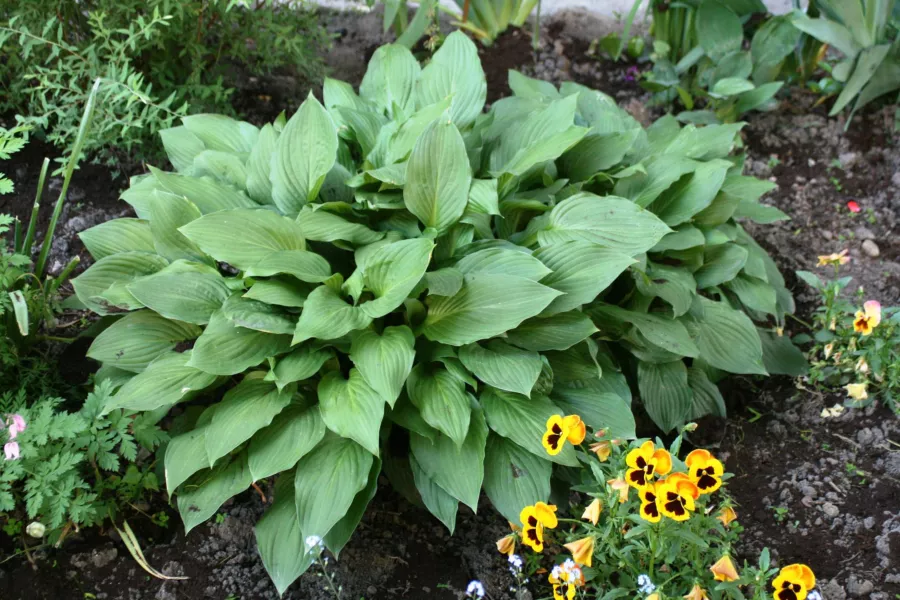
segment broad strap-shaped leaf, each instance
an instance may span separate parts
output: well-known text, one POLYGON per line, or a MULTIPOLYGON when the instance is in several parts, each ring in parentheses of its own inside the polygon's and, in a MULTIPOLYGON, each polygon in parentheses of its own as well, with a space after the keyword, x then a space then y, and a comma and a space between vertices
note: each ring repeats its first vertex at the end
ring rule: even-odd
POLYGON ((369 504, 374 497, 378 487, 378 478, 382 468, 382 460, 376 456, 371 465, 367 484, 354 498, 349 508, 345 514, 330 530, 323 540, 325 545, 337 559, 340 552, 350 539, 360 522, 369 504))
POLYGON ((517 327, 507 332, 507 341, 523 349, 540 352, 554 350, 565 350, 586 339, 598 330, 589 316, 581 312, 575 310, 546 317, 536 317, 526 320, 517 327))
POLYGON ((354 330, 366 328, 371 322, 372 318, 364 313, 360 308, 349 304, 327 285, 322 285, 311 292, 306 300, 291 343, 295 345, 309 339, 336 339, 354 330))
POLYGON ((697 367, 688 368, 688 383, 692 393, 692 400, 691 419, 698 419, 711 414, 720 417, 726 417, 726 409, 724 400, 717 386, 710 381, 705 371, 697 367))
POLYGON ((285 215, 296 215, 302 207, 316 198, 327 174, 335 164, 338 147, 338 139, 335 126, 328 113, 311 92, 285 126, 277 139, 271 165, 270 178, 272 185, 272 197, 275 204, 285 215))
POLYGON ((302 229, 293 221, 270 210, 260 209, 237 209, 221 211, 206 215, 181 227, 179 231, 216 260, 228 263, 241 270, 249 269, 274 252, 285 250, 305 250, 305 244, 302 229), (236 243, 236 235, 240 233, 240 243, 236 243))
POLYGON ((155 249, 149 223, 145 220, 129 218, 112 219, 83 231, 77 234, 94 259, 99 260, 107 256, 123 252, 135 251, 155 253, 155 249))
POLYGON ((283 308, 243 296, 239 293, 235 293, 228 298, 222 306, 221 311, 235 326, 267 333, 289 335, 293 333, 297 321, 297 317, 288 312, 283 308))
POLYGON ((488 423, 494 432, 511 440, 536 456, 567 466, 578 466, 578 461, 571 445, 566 445, 559 454, 550 456, 544 448, 541 441, 546 428, 546 422, 552 415, 562 415, 561 411, 545 396, 526 397, 522 395, 495 389, 488 386, 481 394, 480 399, 488 423))
POLYGON ((126 289, 127 284, 139 278, 159 271, 168 265, 168 260, 153 253, 129 251, 109 255, 97 261, 83 273, 71 281, 77 297, 85 306, 94 312, 103 315, 135 309, 142 306, 126 289), (112 299, 109 292, 117 293, 112 299))
POLYGON ((407 48, 398 44, 388 44, 378 48, 370 59, 367 70, 360 85, 360 95, 379 110, 397 118, 400 115, 394 115, 395 106, 408 116, 415 108, 415 87, 421 72, 419 63, 407 48))
POLYGON ((367 384, 381 395, 383 399, 393 408, 412 369, 415 356, 415 338, 411 330, 405 326, 394 326, 385 328, 381 335, 369 330, 363 331, 354 337, 350 351, 350 358, 367 384))
POLYGON ((185 534, 189 533, 194 527, 201 524, 214 515, 227 500, 248 488, 252 482, 248 466, 246 453, 242 453, 228 462, 224 462, 213 469, 196 476, 197 486, 186 486, 177 496, 177 506, 185 526, 185 534))
POLYGON ((251 198, 261 204, 273 204, 272 193, 272 184, 270 178, 272 159, 275 153, 278 134, 270 123, 261 128, 257 142, 249 154, 246 165, 247 174, 246 179, 246 189, 251 198))
POLYGON ((156 273, 139 279, 127 285, 127 289, 140 303, 167 318, 200 325, 206 324, 214 312, 220 308, 231 293, 226 281, 217 270, 204 264, 178 260, 156 273))
POLYGON ((246 276, 251 277, 270 277, 275 275, 284 274, 290 275, 302 281, 313 283, 321 283, 332 275, 328 261, 318 254, 304 250, 295 249, 276 251, 260 259, 257 263, 246 270, 246 276))
POLYGON ((723 302, 717 302, 700 297, 703 313, 703 317, 697 321, 696 326, 698 331, 697 342, 700 357, 713 367, 733 373, 756 374, 766 375, 766 371, 762 362, 762 345, 754 324, 743 312, 732 309, 723 302))
POLYGON ((294 390, 290 388, 281 390, 271 383, 258 379, 245 378, 238 385, 227 392, 221 402, 215 404, 216 408, 206 432, 206 445, 208 461, 211 467, 219 458, 227 455, 250 438, 259 430, 269 425, 274 417, 289 404, 294 390))
POLYGON ((552 470, 552 463, 531 453, 508 439, 492 433, 488 438, 485 459, 485 473, 484 486, 485 492, 498 512, 511 523, 517 523, 522 509, 538 502, 546 502, 550 494, 550 478, 552 470))
POLYGON ((169 260, 183 259, 215 266, 215 261, 207 255, 195 244, 179 231, 180 227, 200 218, 202 214, 198 208, 186 198, 163 193, 155 192, 148 209, 150 216, 150 229, 152 233, 155 251, 169 260))
POLYGON ((288 354, 278 359, 273 369, 264 377, 268 381, 274 381, 277 386, 281 388, 293 382, 306 380, 317 374, 325 362, 334 357, 333 351, 324 348, 320 349, 316 348, 311 344, 303 344, 288 354))
POLYGON ((686 221, 709 206, 713 201, 721 188, 729 169, 734 166, 729 161, 719 159, 700 164, 684 183, 680 182, 673 186, 654 201, 650 208, 667 226, 674 227, 686 221))
POLYGON ((333 437, 324 440, 312 451, 301 458, 296 467, 294 484, 296 511, 300 528, 304 535, 324 537, 348 512, 357 494, 367 485, 374 456, 352 440, 339 437, 333 437))
POLYGON ((104 408, 104 412, 109 412, 115 409, 124 409, 128 411, 150 411, 188 400, 198 393, 216 384, 220 378, 187 365, 193 352, 189 350, 183 353, 171 352, 163 354, 151 362, 144 371, 128 380, 110 400, 109 404, 104 408))
POLYGON ((410 446, 413 457, 428 477, 449 494, 477 512, 478 500, 484 476, 484 459, 488 429, 481 409, 475 408, 472 412, 469 430, 464 444, 459 449, 449 437, 438 433, 433 441, 414 432, 410 437, 410 446))
POLYGON ((576 240, 591 242, 632 256, 645 252, 654 246, 670 229, 652 213, 641 208, 629 200, 613 196, 600 197, 589 193, 579 193, 564 200, 555 206, 549 215, 545 228, 538 231, 537 236, 541 246, 576 240))
POLYGON ((259 364, 267 358, 286 352, 290 346, 290 336, 270 334, 237 326, 226 317, 221 310, 213 314, 208 325, 196 342, 189 365, 208 373, 220 375, 234 375, 259 364))
POLYGON ((307 548, 305 542, 306 537, 301 530, 297 515, 292 472, 280 477, 276 484, 274 501, 256 524, 254 530, 259 553, 267 573, 274 583, 279 595, 283 595, 290 585, 304 573, 315 561, 316 555, 307 548))
POLYGON ((470 274, 488 274, 507 275, 525 278, 534 281, 539 281, 552 272, 550 268, 525 249, 517 246, 501 247, 487 248, 468 254, 459 260, 454 267, 465 275, 470 274))
POLYGON ((449 297, 442 296, 430 298, 428 313, 422 329, 425 336, 434 341, 457 346, 493 337, 518 326, 523 321, 540 313, 561 292, 521 277, 477 273, 466 276, 464 285, 458 293, 449 297))
POLYGON ((178 487, 196 473, 208 467, 209 463, 206 451, 206 431, 208 427, 208 423, 215 409, 211 407, 206 409, 193 429, 172 437, 166 447, 164 461, 166 485, 169 494, 173 495, 178 487))
POLYGON ((394 310, 403 303, 425 274, 431 259, 434 244, 429 238, 419 238, 382 245, 366 258, 363 276, 366 288, 374 294, 375 298, 362 304, 359 308, 369 317, 376 318, 386 315, 394 310))
POLYGON ((315 241, 330 242, 342 240, 354 245, 366 245, 380 240, 385 234, 374 231, 364 225, 347 220, 340 216, 323 209, 316 209, 306 206, 299 214, 297 218, 297 225, 304 238, 315 241))
POLYGON ((350 369, 349 379, 344 379, 340 372, 333 371, 325 375, 318 384, 319 404, 323 420, 328 428, 343 437, 352 439, 375 456, 379 456, 379 432, 384 413, 385 399, 366 382, 357 369, 350 369))
POLYGON ((195 157, 192 171, 192 175, 196 177, 209 176, 223 184, 231 186, 239 190, 246 190, 247 171, 243 161, 233 154, 214 150, 205 150, 195 157))
POLYGON ((259 129, 250 123, 233 119, 224 115, 210 114, 197 114, 181 118, 184 127, 199 138, 208 149, 246 156, 256 144, 259 133, 259 129))
POLYGON ((111 325, 97 336, 87 353, 88 357, 123 370, 138 373, 144 371, 155 359, 171 350, 180 342, 192 339, 200 335, 200 328, 194 325, 164 318, 148 309, 128 314, 111 325))
POLYGON ((244 294, 245 298, 261 301, 272 305, 295 308, 303 307, 309 295, 314 288, 310 285, 289 277, 275 277, 270 279, 256 280, 248 291, 244 294))
POLYGON ((631 311, 607 304, 599 304, 591 308, 591 313, 602 319, 610 319, 634 325, 649 342, 661 348, 677 355, 695 357, 699 356, 700 351, 682 322, 660 314, 631 311))
POLYGON ((447 36, 438 51, 434 53, 429 63, 422 71, 417 86, 417 103, 420 108, 437 102, 448 97, 452 97, 450 109, 451 119, 461 130, 473 123, 483 109, 487 95, 487 85, 476 45, 462 31, 456 31, 447 36))
POLYGON ((464 141, 457 128, 452 122, 438 120, 431 124, 418 139, 408 161, 406 174, 407 180, 403 192, 405 206, 426 226, 443 232, 459 220, 466 208, 472 176, 464 141))
POLYGON ((185 172, 189 174, 192 168, 194 157, 206 148, 202 140, 184 126, 177 126, 160 130, 159 134, 167 156, 172 164, 178 172, 185 172))
POLYGON ((426 508, 446 526, 452 535, 455 530, 459 501, 434 482, 411 454, 409 460, 415 486, 421 500, 425 504, 426 508))
POLYGON ((541 279, 541 283, 565 294, 553 300, 541 314, 547 317, 572 310, 592 301, 604 290, 630 265, 636 261, 626 254, 584 240, 573 240, 565 242, 543 246, 535 251, 534 256, 551 269, 552 273, 541 279))
POLYGON ((638 360, 637 377, 639 390, 644 406, 654 423, 667 433, 685 424, 691 417, 693 399, 691 389, 688 384, 687 370, 682 360, 665 363, 650 363, 638 360))
POLYGON ((605 371, 600 381, 583 386, 555 384, 549 398, 566 414, 578 414, 585 423, 596 431, 607 430, 609 438, 618 439, 634 439, 636 435, 636 424, 631 408, 621 395, 608 391, 602 381, 613 377, 612 371, 605 371))
POLYGON ((293 405, 286 408, 274 417, 272 423, 254 434, 248 447, 249 467, 253 480, 258 481, 294 467, 298 461, 318 444, 325 434, 326 429, 318 406, 305 407, 300 405, 293 405))
POLYGON ((699 288, 708 288, 733 280, 746 264, 748 257, 748 250, 737 244, 728 243, 708 248, 704 253, 704 262, 702 267, 693 274, 699 288))
POLYGON ((499 339, 489 340, 486 345, 472 344, 461 347, 458 352, 460 360, 464 366, 483 382, 496 388, 524 395, 529 396, 541 372, 542 364, 539 353, 516 348, 499 339))
POLYGON ((471 419, 471 400, 465 389, 465 383, 444 367, 436 364, 420 364, 413 368, 406 382, 407 395, 412 403, 418 410, 425 422, 451 439, 458 447, 462 447, 466 439, 471 419))
POLYGON ((781 374, 796 377, 807 374, 809 365, 804 354, 787 335, 779 335, 774 332, 757 328, 763 350, 763 360, 766 370, 771 374, 781 374))
POLYGON ((232 186, 209 177, 197 177, 165 172, 151 166, 149 169, 157 184, 154 189, 163 190, 174 196, 185 198, 198 208, 204 215, 222 210, 257 207, 257 203, 241 191, 236 189, 232 186))

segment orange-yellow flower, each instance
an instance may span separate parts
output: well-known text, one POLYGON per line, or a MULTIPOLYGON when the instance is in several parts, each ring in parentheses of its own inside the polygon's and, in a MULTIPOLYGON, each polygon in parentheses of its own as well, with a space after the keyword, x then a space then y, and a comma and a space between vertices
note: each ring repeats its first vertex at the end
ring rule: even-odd
POLYGON ((598 499, 594 499, 586 508, 582 514, 581 518, 589 521, 596 526, 599 520, 602 509, 602 502, 598 499))
POLYGON ((661 519, 661 515, 657 500, 657 490, 659 484, 648 485, 638 491, 641 503, 639 511, 640 516, 645 520, 652 523, 658 523, 661 519))
POLYGON ((864 336, 870 335, 875 327, 877 327, 881 320, 881 307, 879 302, 872 300, 864 303, 864 311, 858 311, 855 315, 854 325, 854 330, 864 336))
POLYGON ((858 401, 864 400, 868 398, 867 389, 867 383, 852 383, 844 386, 845 389, 849 397, 858 401))
POLYGON ((850 262, 850 257, 847 255, 849 250, 845 249, 838 253, 833 253, 829 255, 822 255, 818 256, 818 266, 834 265, 835 266, 844 265, 850 262))
POLYGON ((685 462, 688 467, 690 477, 695 483, 701 494, 711 494, 721 487, 724 470, 722 463, 717 459, 708 451, 704 449, 697 449, 687 455, 685 462))
POLYGON ((568 429, 567 441, 576 446, 581 444, 584 440, 586 436, 586 428, 585 424, 578 415, 568 415, 563 418, 563 422, 568 429))
POLYGON ((640 489, 649 484, 655 476, 664 476, 671 471, 672 465, 671 455, 664 449, 657 449, 652 441, 647 441, 638 448, 632 449, 626 457, 626 463, 629 468, 626 473, 626 481, 633 487, 640 489))
POLYGON ((708 596, 706 591, 702 588, 696 582, 689 593, 682 597, 686 600, 708 600, 708 596))
POLYGON ((738 580, 739 576, 729 555, 725 554, 709 569, 714 575, 716 581, 732 582, 738 580))
POLYGON ((619 504, 624 503, 628 500, 629 490, 629 485, 623 478, 620 477, 608 480, 607 485, 613 490, 618 492, 619 496, 619 504))
POLYGON ((515 553, 516 539, 515 534, 508 534, 496 542, 496 546, 499 553, 509 556, 515 553))
POLYGON ((735 521, 737 519, 737 515, 733 508, 729 506, 725 506, 715 518, 722 522, 725 527, 729 526, 731 522, 735 521))
POLYGON ((600 442, 592 443, 589 448, 591 452, 595 453, 600 461, 603 462, 607 461, 611 453, 612 443, 609 441, 602 441, 600 442))
POLYGON ((684 473, 674 473, 656 485, 656 503, 659 510, 663 515, 677 521, 684 521, 689 519, 691 514, 695 509, 695 501, 700 495, 699 487, 684 473))
POLYGON ((654 592, 646 597, 646 600, 659 600, 660 597, 658 592, 654 592))
POLYGON ((594 536, 589 536, 564 545, 564 547, 570 551, 574 560, 577 564, 584 565, 591 568, 595 541, 594 536))
POLYGON ((774 595, 776 600, 805 600, 808 594, 815 586, 815 577, 812 571, 807 565, 801 564, 792 564, 783 568, 772 584, 775 590, 774 595))

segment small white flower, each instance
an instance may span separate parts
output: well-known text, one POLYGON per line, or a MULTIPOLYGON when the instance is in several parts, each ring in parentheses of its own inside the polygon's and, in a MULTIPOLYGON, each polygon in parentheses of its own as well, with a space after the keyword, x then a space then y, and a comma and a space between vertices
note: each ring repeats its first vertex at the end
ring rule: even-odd
POLYGON ((819 591, 814 589, 809 592, 807 596, 807 600, 823 600, 823 598, 820 592, 819 591))
POLYGON ((25 530, 28 535, 35 538, 42 538, 46 531, 46 526, 39 522, 35 521, 27 526, 25 530))
POLYGON ((321 546, 322 542, 322 538, 318 536, 312 535, 305 538, 305 543, 308 550, 312 550, 321 546))
POLYGON ((514 573, 521 571, 523 567, 523 562, 520 556, 516 554, 513 554, 508 557, 508 561, 510 566, 510 570, 514 573))
POLYGON ((638 589, 641 593, 649 595, 655 591, 656 587, 652 582, 649 576, 645 574, 640 574, 637 579, 638 589))
POLYGON ((472 580, 468 585, 466 591, 467 597, 471 598, 482 599, 485 597, 485 590, 481 582, 477 580, 472 580))

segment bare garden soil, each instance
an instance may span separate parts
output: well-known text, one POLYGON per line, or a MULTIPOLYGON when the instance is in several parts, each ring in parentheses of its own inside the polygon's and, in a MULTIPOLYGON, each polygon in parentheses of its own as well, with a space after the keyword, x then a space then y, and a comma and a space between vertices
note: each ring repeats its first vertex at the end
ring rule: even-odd
MULTIPOLYGON (((692 441, 724 456, 744 536, 739 556, 753 562, 766 545, 780 564, 802 561, 814 567, 825 600, 895 600, 900 592, 900 422, 884 406, 848 411, 838 418, 822 418, 821 410, 843 400, 802 390, 789 378, 732 378, 723 387, 730 409, 729 419, 705 419, 692 441)), ((846 133, 842 118, 828 118, 826 108, 812 106, 814 100, 800 92, 784 98, 777 112, 749 115, 743 132, 751 174, 779 184, 766 200, 791 216, 791 221, 749 228, 780 265, 798 301, 798 317, 806 319, 816 299, 793 274, 796 269, 815 270, 816 256, 848 248, 852 259, 845 271, 885 306, 900 304, 900 153, 893 125, 894 107, 875 109, 855 119, 846 133), (852 199, 864 209, 856 215, 845 208, 852 199)), ((131 558, 113 530, 71 535, 62 549, 31 548, 33 564, 20 555, 0 564, 0 600, 124 600, 277 599, 256 551, 252 527, 272 498, 264 485, 260 494, 252 490, 229 502, 215 519, 185 537, 177 515, 161 503, 144 511, 170 511, 170 525, 162 529, 137 513, 128 516, 150 564, 168 575, 187 575, 189 580, 165 582, 149 577, 131 558)), ((332 567, 347 599, 459 599, 469 579, 481 579, 494 599, 507 598, 510 581, 503 558, 493 544, 508 531, 505 521, 484 501, 477 515, 462 507, 454 537, 424 510, 409 504, 384 483, 354 536, 332 567)), ((627 65, 588 57, 589 42, 616 26, 580 13, 558 15, 545 25, 536 56, 528 32, 509 32, 482 53, 491 102, 509 93, 505 74, 511 67, 550 81, 574 80, 606 92, 645 123, 659 115, 639 86, 627 79, 627 65)), ((76 234, 97 223, 131 213, 117 195, 128 183, 102 167, 85 165, 73 181, 50 262, 51 271, 58 271, 72 255, 90 261, 76 234)), ((327 59, 334 76, 358 85, 372 51, 385 41, 378 14, 327 16, 328 25, 337 37, 327 59)), ((265 78, 237 76, 236 109, 261 121, 295 109, 306 93, 289 74, 265 78)), ((35 142, 2 168, 16 182, 16 195, 0 198, 0 211, 24 217, 30 210, 41 157, 51 149, 35 142)), ((290 588, 285 598, 312 600, 330 598, 314 568, 290 588)), ((0 561, 10 556, 17 546, 0 535, 0 561)), ((48 222, 52 203, 45 199, 40 221, 48 222)), ((534 585, 535 598, 547 597, 548 587, 534 585)), ((802 332, 800 323, 788 322, 789 334, 802 332)), ((142 172, 142 165, 130 165, 125 173, 142 172)), ((58 192, 59 179, 52 180, 51 189, 58 192)))

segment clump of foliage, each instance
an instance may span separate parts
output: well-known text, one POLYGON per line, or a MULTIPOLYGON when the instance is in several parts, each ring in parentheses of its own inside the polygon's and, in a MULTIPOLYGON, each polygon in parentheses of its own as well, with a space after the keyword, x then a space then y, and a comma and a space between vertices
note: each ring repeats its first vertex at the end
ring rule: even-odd
POLYGON ((513 96, 499 101, 485 114, 486 83, 474 42, 453 32, 423 69, 405 46, 385 45, 374 53, 358 93, 343 81, 325 80, 323 105, 311 95, 294 115, 260 128, 218 115, 194 115, 161 134, 175 173, 152 168, 122 195, 139 217, 111 220, 81 234, 96 263, 72 282, 77 296, 90 310, 119 319, 97 337, 88 352, 121 382, 104 410, 161 411, 190 400, 206 408, 165 450, 166 479, 188 531, 213 515, 222 503, 260 479, 278 475, 275 503, 256 527, 265 567, 283 591, 317 556, 305 550, 304 537, 320 537, 335 555, 344 547, 373 495, 382 468, 398 489, 423 503, 452 530, 460 501, 475 510, 482 487, 501 512, 522 509, 522 489, 548 489, 555 469, 580 465, 571 446, 549 457, 539 440, 550 416, 577 413, 586 425, 619 438, 634 438, 633 389, 654 421, 667 432, 698 416, 726 410, 714 382, 727 373, 783 372, 779 354, 793 345, 769 331, 794 305, 773 262, 739 225, 740 217, 768 223, 785 215, 757 201, 772 185, 741 174, 744 157, 730 157, 742 124, 684 128, 669 115, 645 130, 609 97, 571 82, 560 88, 511 72, 513 96))
POLYGON ((894 19, 894 0, 811 0, 807 14, 795 9, 791 22, 795 27, 823 43, 841 52, 845 57, 831 69, 831 78, 844 85, 830 112, 831 116, 837 114, 852 103, 851 115, 876 98, 900 89, 900 51, 897 44, 900 39, 900 29, 894 19))
MULTIPOLYGON (((156 476, 148 467, 133 464, 137 459, 138 445, 151 451, 167 438, 149 414, 136 416, 121 409, 101 414, 111 392, 111 381, 104 381, 90 394, 78 413, 61 410, 62 398, 42 397, 31 403, 23 389, 17 393, 7 392, 0 398, 0 414, 5 421, 10 414, 18 417, 25 428, 11 435, 6 427, 1 435, 7 447, 15 443, 15 454, 7 452, 5 460, 0 461, 0 510, 9 522, 36 521, 45 527, 50 543, 56 543, 72 529, 100 524, 107 519, 116 519, 122 505, 139 500, 159 488, 156 476)), ((14 527, 6 532, 12 535, 20 533, 20 527, 14 527)))
POLYGON ((814 273, 803 271, 796 273, 800 278, 820 293, 820 303, 813 314, 812 335, 798 335, 793 340, 799 344, 811 343, 808 352, 810 367, 807 382, 817 389, 835 392, 843 388, 847 396, 845 407, 865 407, 877 399, 900 415, 900 307, 882 307, 876 300, 866 300, 864 289, 859 288, 856 294, 848 298, 844 292, 850 284, 851 277, 839 277, 840 266, 850 260, 845 252, 819 257, 819 266, 833 266, 834 278, 824 280, 814 273))
POLYGON ((749 50, 744 49, 745 36, 744 23, 756 13, 765 13, 766 9, 762 2, 737 2, 725 0, 705 0, 675 4, 662 0, 652 0, 654 44, 652 58, 655 65, 643 85, 652 91, 659 93, 658 101, 669 102, 679 100, 688 111, 678 116, 682 121, 698 123, 734 122, 748 111, 767 108, 782 85, 782 69, 788 57, 795 51, 801 34, 786 17, 771 17, 752 34, 749 50))
POLYGON ((231 111, 229 98, 233 91, 223 77, 232 64, 245 65, 259 75, 287 66, 313 80, 320 78, 323 64, 316 51, 327 42, 314 14, 295 3, 261 2, 251 7, 229 0, 172 2, 168 0, 94 0, 76 3, 57 0, 37 0, 26 3, 10 3, 0 11, 0 45, 6 58, 0 65, 0 78, 4 93, 0 95, 0 112, 18 111, 20 122, 39 128, 56 147, 70 149, 77 134, 80 112, 95 79, 101 78, 99 117, 84 149, 113 166, 121 156, 157 156, 156 133, 187 113, 200 110, 231 111))
MULTIPOLYGON (((684 598, 690 600, 768 598, 767 589, 771 580, 777 598, 814 596, 815 576, 807 565, 791 565, 779 570, 771 567, 768 549, 762 552, 757 565, 744 564, 740 570, 732 559, 743 528, 726 489, 730 475, 720 460, 705 449, 695 449, 681 459, 682 434, 678 435, 667 449, 659 439, 628 442, 609 438, 606 432, 598 432, 591 445, 582 444, 583 433, 572 440, 584 469, 570 472, 568 489, 582 493, 582 502, 570 504, 568 494, 558 496, 563 506, 549 505, 540 500, 524 508, 514 521, 519 526, 496 543, 500 553, 508 555, 509 568, 515 579, 516 598, 525 597, 524 581, 541 575, 552 588, 553 598, 607 598, 611 597, 684 598), (786 580, 797 587, 780 593, 786 580)), ((689 424, 684 431, 695 431, 696 424, 689 424)), ((523 498, 535 500, 537 494, 523 498)))
MULTIPOLYGON (((28 141, 28 134, 30 127, 19 125, 9 129, 0 127, 0 160, 10 160, 11 156, 24 148, 28 141)), ((4 173, 0 172, 0 195, 11 194, 14 189, 13 183, 4 173)))

